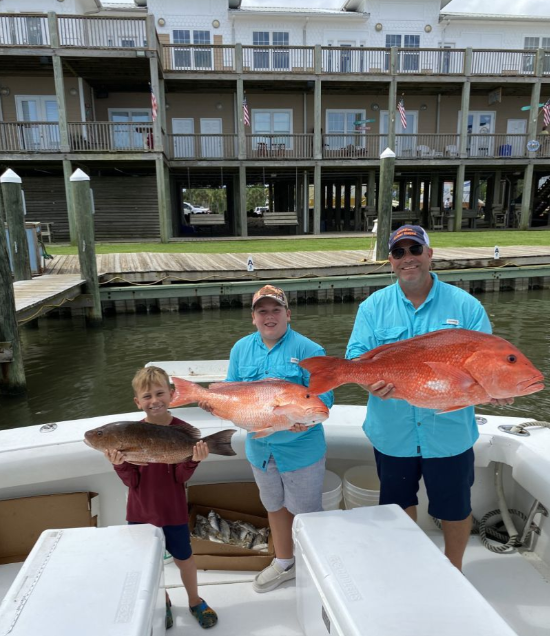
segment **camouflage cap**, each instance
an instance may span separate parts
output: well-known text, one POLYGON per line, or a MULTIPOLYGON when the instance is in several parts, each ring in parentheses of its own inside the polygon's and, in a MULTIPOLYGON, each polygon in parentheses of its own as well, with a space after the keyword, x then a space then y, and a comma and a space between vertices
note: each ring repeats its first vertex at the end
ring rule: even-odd
POLYGON ((281 289, 272 285, 266 285, 263 287, 254 294, 252 302, 252 310, 257 302, 263 298, 271 298, 283 306, 288 309, 288 301, 285 292, 281 289))

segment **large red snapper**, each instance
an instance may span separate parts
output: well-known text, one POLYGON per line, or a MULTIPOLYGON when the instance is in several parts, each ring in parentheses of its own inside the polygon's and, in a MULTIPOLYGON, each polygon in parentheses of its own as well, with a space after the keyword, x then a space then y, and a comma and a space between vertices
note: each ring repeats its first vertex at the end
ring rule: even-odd
POLYGON ((210 453, 228 456, 237 455, 231 446, 231 437, 237 431, 228 429, 220 431, 201 439, 201 431, 189 424, 185 427, 179 425, 163 426, 141 421, 123 421, 111 423, 85 432, 85 443, 98 451, 117 450, 123 453, 126 461, 137 464, 158 463, 175 464, 191 459, 196 442, 202 439, 207 444, 210 453))
POLYGON ((172 380, 175 387, 175 393, 170 406, 175 407, 198 402, 216 417, 232 421, 236 425, 256 434, 255 438, 265 437, 279 431, 287 430, 297 423, 312 425, 326 420, 329 415, 329 409, 317 396, 311 393, 307 387, 282 380, 270 379, 248 382, 224 382, 212 384, 206 389, 197 384, 174 376, 172 380))
POLYGON ((320 394, 346 383, 370 384, 382 380, 395 386, 392 398, 405 400, 415 406, 437 410, 442 412, 456 410, 472 405, 487 403, 493 398, 507 398, 531 394, 544 389, 543 376, 515 346, 502 338, 484 333, 462 329, 445 329, 378 347, 352 360, 347 360, 326 356, 305 359, 298 364, 310 372, 310 389, 312 393, 320 394))

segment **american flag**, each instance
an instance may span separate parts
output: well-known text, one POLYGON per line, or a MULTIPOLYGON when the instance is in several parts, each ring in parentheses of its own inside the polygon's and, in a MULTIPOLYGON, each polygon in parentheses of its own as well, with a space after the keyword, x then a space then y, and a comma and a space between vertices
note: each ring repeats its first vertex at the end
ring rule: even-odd
POLYGON ((542 109, 543 115, 543 122, 544 126, 549 126, 550 124, 550 100, 548 100, 544 105, 542 109))
POLYGON ((242 105, 243 111, 243 115, 244 125, 246 126, 250 126, 250 117, 247 100, 244 96, 242 105))
POLYGON ((397 103, 397 108, 400 114, 401 124, 404 130, 407 128, 407 124, 406 113, 403 99, 402 99, 397 103))
POLYGON ((156 98, 153 89, 152 85, 150 85, 151 101, 152 120, 153 122, 156 120, 158 112, 158 106, 156 98))

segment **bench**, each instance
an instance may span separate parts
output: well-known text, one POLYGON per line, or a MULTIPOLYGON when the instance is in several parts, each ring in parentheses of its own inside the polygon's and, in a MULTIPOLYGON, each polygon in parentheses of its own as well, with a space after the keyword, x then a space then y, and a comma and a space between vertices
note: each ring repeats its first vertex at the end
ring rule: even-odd
POLYGON ((205 215, 201 214, 197 215, 191 213, 189 221, 190 225, 195 226, 201 225, 206 226, 221 225, 225 225, 225 216, 222 214, 217 214, 205 215))
POLYGON ((405 211, 401 210, 399 211, 392 211, 392 224, 396 223, 403 224, 417 224, 419 221, 419 216, 417 212, 413 211, 405 211))
POLYGON ((52 226, 55 222, 40 222, 40 227, 41 225, 40 231, 43 240, 48 237, 48 243, 51 244, 53 240, 53 235, 52 226))
POLYGON ((296 212, 266 212, 263 217, 264 225, 268 226, 279 225, 285 225, 294 226, 298 225, 298 221, 296 212))

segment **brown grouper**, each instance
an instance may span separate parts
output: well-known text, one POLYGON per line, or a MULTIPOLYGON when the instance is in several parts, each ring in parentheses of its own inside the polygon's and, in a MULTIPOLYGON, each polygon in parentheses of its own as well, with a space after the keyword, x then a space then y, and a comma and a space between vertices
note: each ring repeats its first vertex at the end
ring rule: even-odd
POLYGON ((192 458, 194 445, 201 440, 207 444, 210 453, 228 456, 237 455, 231 446, 231 437, 237 431, 228 429, 220 431, 201 439, 201 432, 196 428, 188 424, 184 426, 163 426, 140 421, 123 421, 111 423, 85 432, 85 443, 98 451, 117 450, 123 453, 126 461, 137 464, 157 463, 176 464, 192 458))

